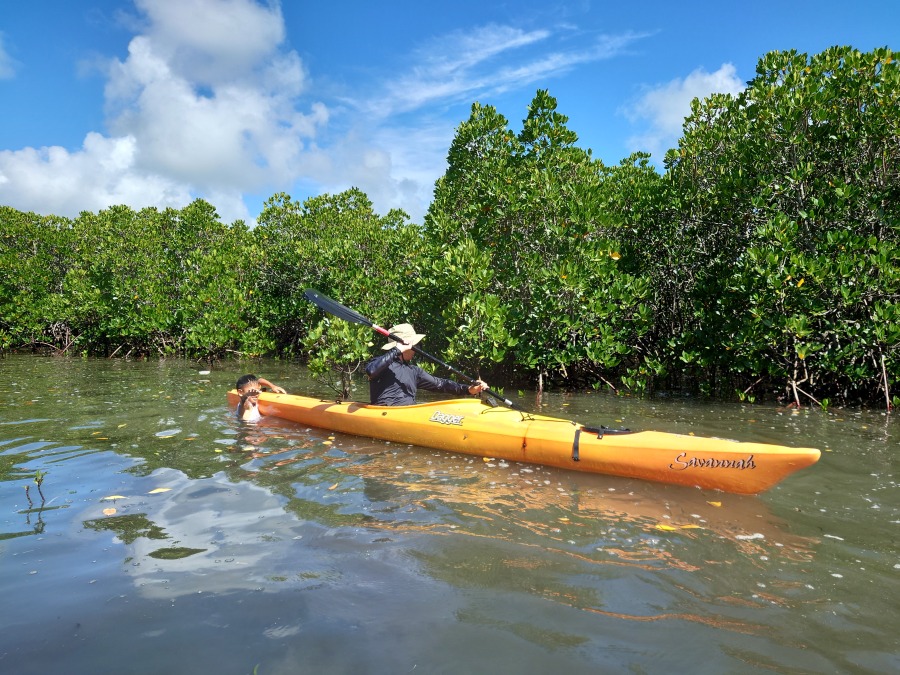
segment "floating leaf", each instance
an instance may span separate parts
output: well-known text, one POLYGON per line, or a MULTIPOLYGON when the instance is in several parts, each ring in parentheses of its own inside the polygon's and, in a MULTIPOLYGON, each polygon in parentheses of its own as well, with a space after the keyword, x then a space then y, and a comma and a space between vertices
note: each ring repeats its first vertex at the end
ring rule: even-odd
POLYGON ((109 516, 114 515, 117 511, 117 509, 113 508, 107 508, 102 511, 103 515, 109 516))
POLYGON ((765 536, 761 533, 755 533, 747 535, 735 535, 735 539, 740 540, 746 540, 765 539, 765 536))
POLYGON ((715 507, 721 507, 722 505, 722 503, 718 501, 707 501, 708 504, 715 507))
POLYGON ((173 488, 164 487, 160 487, 152 490, 147 494, 154 494, 163 493, 171 490, 173 488))
POLYGON ((333 444, 332 441, 328 440, 323 441, 324 446, 325 445, 329 445, 333 444))
POLYGON ((117 424, 117 428, 122 428, 128 425, 126 424, 128 423, 123 423, 118 425, 117 424))
POLYGON ((339 484, 340 483, 336 483, 334 484, 327 489, 332 490, 333 490, 337 488, 339 484))
POLYGON ((113 495, 102 498, 101 501, 109 501, 121 499, 125 499, 127 497, 120 495, 113 495))
POLYGON ((683 529, 702 529, 701 526, 694 524, 687 524, 685 525, 681 525, 680 528, 683 529))
POLYGON ((657 524, 655 528, 660 530, 667 531, 675 531, 677 528, 673 526, 662 524, 657 524))

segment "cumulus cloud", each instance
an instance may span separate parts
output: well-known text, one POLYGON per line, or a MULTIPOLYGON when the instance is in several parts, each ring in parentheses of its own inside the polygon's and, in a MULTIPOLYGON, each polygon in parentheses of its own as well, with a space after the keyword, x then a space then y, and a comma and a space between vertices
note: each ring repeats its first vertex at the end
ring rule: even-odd
POLYGON ((131 40, 125 60, 113 59, 106 65, 105 105, 109 135, 89 131, 81 148, 70 151, 57 146, 0 152, 0 202, 17 208, 66 215, 122 203, 138 208, 145 206, 181 208, 198 196, 210 200, 225 220, 251 219, 241 195, 271 187, 283 189, 304 173, 305 149, 330 116, 324 103, 312 103, 304 113, 298 110, 298 99, 306 90, 306 74, 297 53, 280 48, 286 33, 279 5, 260 5, 252 0, 135 0, 140 12, 140 32, 131 40))
MULTIPOLYGON (((133 34, 126 53, 104 60, 92 57, 91 70, 104 78, 105 129, 87 130, 81 148, 47 147, 0 151, 0 203, 24 210, 72 216, 118 204, 181 208, 198 196, 211 202, 225 221, 253 219, 246 202, 280 191, 292 192, 297 199, 324 192, 338 192, 355 186, 367 193, 378 213, 401 207, 416 221, 421 221, 430 202, 435 181, 444 172, 446 155, 458 120, 454 107, 521 87, 539 85, 578 66, 616 56, 644 36, 634 33, 589 36, 564 25, 530 30, 494 24, 438 36, 410 52, 407 70, 355 84, 352 93, 336 99, 338 106, 315 100, 310 78, 298 54, 286 47, 286 27, 279 3, 256 0, 134 0, 134 13, 119 18, 133 34)), ((0 76, 13 67, 0 42, 0 76)))
POLYGON ((695 98, 704 98, 714 93, 727 93, 735 95, 744 89, 745 83, 737 77, 735 65, 727 63, 711 74, 699 68, 683 79, 678 78, 656 87, 646 89, 636 101, 623 108, 622 112, 635 124, 644 124, 644 130, 628 139, 630 150, 650 152, 656 161, 661 161, 666 151, 676 145, 681 133, 684 120, 690 113, 690 103, 695 98))
POLYGON ((318 152, 317 181, 323 192, 336 193, 354 185, 364 191, 373 203, 377 212, 384 213, 393 208, 403 209, 414 222, 421 222, 431 201, 435 182, 445 172, 447 151, 452 141, 454 128, 440 119, 429 122, 422 121, 416 126, 399 126, 383 125, 364 129, 357 128, 343 135, 327 152, 318 152))
POLYGON ((177 75, 195 83, 210 84, 223 84, 254 76, 260 65, 266 65, 279 44, 285 39, 285 26, 278 7, 262 6, 246 0, 137 0, 134 4, 147 16, 146 36, 160 56, 177 75))
POLYGON ((182 207, 191 201, 190 191, 183 185, 159 175, 141 174, 134 170, 137 147, 134 137, 107 138, 92 131, 86 137, 82 147, 72 153, 61 147, 27 148, 17 151, 0 151, 0 202, 22 209, 57 215, 75 215, 82 210, 96 211, 114 204, 122 204, 182 207))

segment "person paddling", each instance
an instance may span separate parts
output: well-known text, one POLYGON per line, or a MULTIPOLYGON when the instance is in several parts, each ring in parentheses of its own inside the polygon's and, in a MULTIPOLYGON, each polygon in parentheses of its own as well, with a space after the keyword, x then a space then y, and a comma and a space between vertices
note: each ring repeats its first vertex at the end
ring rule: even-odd
POLYGON ((489 387, 483 380, 477 380, 470 386, 450 380, 433 376, 411 362, 415 353, 413 349, 426 335, 417 333, 411 324, 405 323, 391 327, 388 332, 403 341, 391 340, 381 348, 387 352, 372 359, 366 365, 365 370, 370 382, 370 399, 372 404, 390 406, 415 405, 417 389, 422 389, 461 396, 478 394, 489 387))

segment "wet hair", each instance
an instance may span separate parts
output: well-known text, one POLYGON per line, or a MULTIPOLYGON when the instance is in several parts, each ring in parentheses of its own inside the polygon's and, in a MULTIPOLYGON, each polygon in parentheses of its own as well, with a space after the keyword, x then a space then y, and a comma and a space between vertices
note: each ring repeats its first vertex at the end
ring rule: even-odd
POLYGON ((237 380, 236 387, 238 389, 240 389, 246 385, 255 382, 257 382, 259 378, 253 374, 247 374, 242 376, 237 380))

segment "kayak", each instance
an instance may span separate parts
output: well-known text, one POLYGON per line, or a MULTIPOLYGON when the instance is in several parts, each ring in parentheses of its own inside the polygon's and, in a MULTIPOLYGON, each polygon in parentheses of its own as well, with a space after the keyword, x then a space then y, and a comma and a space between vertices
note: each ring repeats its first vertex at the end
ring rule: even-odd
MULTIPOLYGON (((767 490, 791 474, 819 461, 820 450, 653 431, 616 430, 502 407, 493 407, 475 398, 434 401, 408 406, 393 407, 262 392, 259 398, 260 413, 302 424, 354 435, 498 459, 745 494, 754 494, 767 490)), ((236 389, 228 393, 229 406, 236 407, 240 401, 236 389)))

